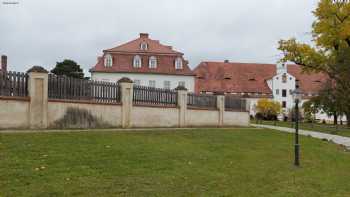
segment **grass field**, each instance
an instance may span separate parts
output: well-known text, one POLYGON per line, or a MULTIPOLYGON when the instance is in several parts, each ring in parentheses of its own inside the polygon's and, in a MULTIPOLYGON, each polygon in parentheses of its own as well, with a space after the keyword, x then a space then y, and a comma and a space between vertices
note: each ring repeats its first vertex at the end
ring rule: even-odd
POLYGON ((243 129, 210 129, 163 131, 138 131, 122 132, 100 131, 56 133, 0 134, 0 196, 8 197, 29 196, 104 196, 250 196, 307 196, 350 196, 350 153, 338 146, 327 142, 306 137, 301 137, 301 168, 296 168, 292 165, 293 157, 293 135, 268 130, 244 128, 243 129))
MULTIPOLYGON (((346 137, 350 137, 350 128, 349 128, 345 125, 338 125, 338 128, 335 127, 335 125, 326 124, 316 123, 309 123, 301 122, 300 124, 299 122, 300 129, 316 131, 337 135, 345 136, 346 137)), ((294 123, 290 122, 276 121, 264 121, 266 120, 261 121, 259 120, 258 124, 273 125, 283 127, 294 128, 294 123)), ((254 120, 252 120, 251 123, 255 124, 258 123, 254 120)))

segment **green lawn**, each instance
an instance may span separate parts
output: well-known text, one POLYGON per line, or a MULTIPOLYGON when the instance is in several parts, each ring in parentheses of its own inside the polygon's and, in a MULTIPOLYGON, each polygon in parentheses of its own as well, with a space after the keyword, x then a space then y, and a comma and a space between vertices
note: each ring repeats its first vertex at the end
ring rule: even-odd
POLYGON ((139 131, 121 132, 101 131, 61 133, 0 134, 0 196, 94 196, 242 196, 289 196, 294 197, 327 196, 350 196, 350 153, 337 145, 308 137, 301 137, 301 168, 296 168, 292 165, 293 157, 293 135, 268 130, 244 128, 235 129, 209 129, 166 131, 139 131))
MULTIPOLYGON (((350 137, 350 128, 349 128, 345 125, 338 125, 338 127, 337 129, 335 125, 328 124, 314 123, 308 123, 303 122, 299 123, 301 129, 308 130, 316 131, 338 135, 349 137, 350 137)), ((258 124, 272 125, 284 127, 294 128, 294 123, 290 122, 276 121, 261 121, 259 120, 258 124)), ((255 124, 258 123, 254 120, 252 120, 251 123, 255 124)))

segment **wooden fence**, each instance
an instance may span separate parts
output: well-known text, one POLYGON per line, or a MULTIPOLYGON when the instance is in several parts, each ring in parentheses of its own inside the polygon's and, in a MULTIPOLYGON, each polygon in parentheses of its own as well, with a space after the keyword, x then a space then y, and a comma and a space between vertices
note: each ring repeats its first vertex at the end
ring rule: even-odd
POLYGON ((247 111, 246 106, 246 100, 241 98, 226 96, 225 97, 225 110, 241 111, 242 112, 247 111))
POLYGON ((205 95, 189 93, 187 97, 187 105, 191 107, 204 108, 213 108, 213 109, 217 108, 217 97, 214 95, 205 95))
POLYGON ((0 71, 0 96, 20 97, 27 97, 28 95, 28 89, 27 91, 28 83, 28 75, 24 73, 18 72, 14 72, 10 71, 8 72, 0 71))
POLYGON ((83 100, 95 102, 100 103, 119 103, 121 95, 119 85, 115 83, 96 81, 83 79, 79 79, 62 76, 57 76, 50 73, 48 84, 48 97, 52 99, 58 99, 79 100, 83 100))
MULTIPOLYGON (((53 99, 83 100, 101 103, 119 103, 121 98, 121 93, 119 85, 115 83, 96 81, 83 79, 79 79, 62 76, 58 76, 53 74, 49 74, 48 85, 48 98, 53 99)), ((133 103, 138 104, 165 105, 177 106, 177 92, 173 90, 134 85, 133 96, 133 103)), ((0 96, 27 97, 28 95, 28 74, 17 72, 6 72, 0 71, 0 96)), ((217 108, 217 97, 214 95, 205 95, 189 93, 187 98, 187 105, 191 107, 204 108, 217 108)), ((246 100, 240 98, 225 96, 225 110, 246 111, 246 100)))
POLYGON ((177 104, 177 92, 172 90, 156 88, 148 87, 144 86, 134 85, 133 90, 133 102, 136 104, 142 104, 163 105, 169 105, 176 106, 177 104))

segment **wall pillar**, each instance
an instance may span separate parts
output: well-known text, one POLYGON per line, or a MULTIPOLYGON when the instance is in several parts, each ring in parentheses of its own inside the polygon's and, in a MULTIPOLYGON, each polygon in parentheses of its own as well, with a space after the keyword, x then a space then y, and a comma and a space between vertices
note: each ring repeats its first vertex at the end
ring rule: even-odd
POLYGON ((35 66, 27 71, 29 77, 28 80, 28 93, 30 98, 29 111, 29 127, 32 129, 44 129, 48 127, 48 72, 43 68, 39 66, 35 66))
POLYGON ((217 108, 219 113, 218 126, 220 127, 224 125, 224 120, 225 104, 225 96, 222 94, 217 94, 217 108))
POLYGON ((123 78, 118 81, 121 91, 121 95, 122 111, 121 109, 122 115, 121 114, 122 119, 121 122, 122 128, 129 128, 132 126, 131 123, 131 119, 133 103, 133 82, 131 79, 127 78, 123 78))
POLYGON ((187 102, 187 97, 188 91, 185 87, 181 86, 178 86, 175 90, 177 91, 177 95, 178 95, 177 99, 177 103, 179 110, 179 124, 178 122, 179 127, 185 127, 187 126, 186 121, 187 102))

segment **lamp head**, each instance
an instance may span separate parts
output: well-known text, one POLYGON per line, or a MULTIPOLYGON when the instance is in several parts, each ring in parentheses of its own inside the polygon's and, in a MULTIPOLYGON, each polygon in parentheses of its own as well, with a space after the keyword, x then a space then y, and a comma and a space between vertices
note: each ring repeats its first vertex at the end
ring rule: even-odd
POLYGON ((302 91, 298 88, 296 89, 292 92, 293 100, 296 102, 300 102, 302 99, 302 95, 303 95, 302 91))

